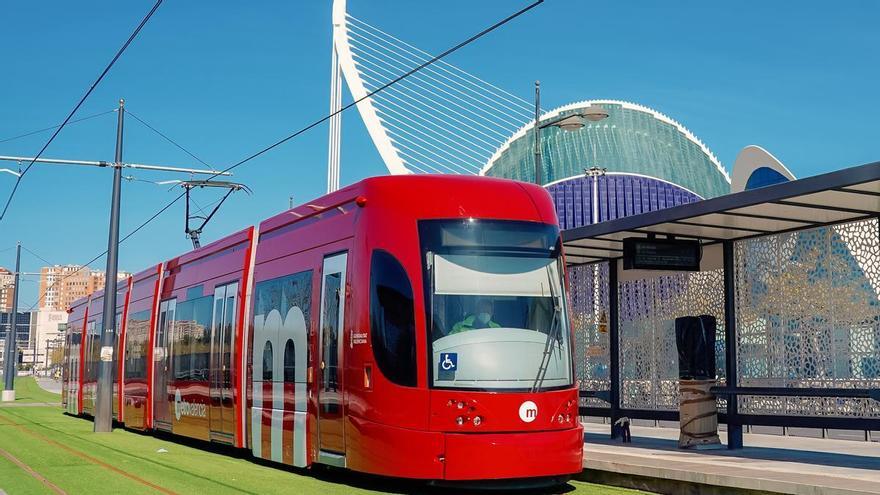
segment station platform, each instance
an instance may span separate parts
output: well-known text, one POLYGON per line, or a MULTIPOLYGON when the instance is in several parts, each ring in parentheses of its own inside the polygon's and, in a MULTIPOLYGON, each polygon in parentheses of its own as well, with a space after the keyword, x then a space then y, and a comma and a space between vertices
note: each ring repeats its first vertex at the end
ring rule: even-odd
MULTIPOLYGON (((632 444, 610 439, 610 425, 585 422, 584 480, 634 488, 659 493, 681 494, 777 493, 811 495, 847 495, 880 494, 880 443, 872 442, 777 436, 751 433, 744 435, 745 448, 738 450, 681 450, 677 448, 678 433, 676 429, 632 426, 632 444)), ((722 443, 726 441, 724 432, 720 432, 722 443)))

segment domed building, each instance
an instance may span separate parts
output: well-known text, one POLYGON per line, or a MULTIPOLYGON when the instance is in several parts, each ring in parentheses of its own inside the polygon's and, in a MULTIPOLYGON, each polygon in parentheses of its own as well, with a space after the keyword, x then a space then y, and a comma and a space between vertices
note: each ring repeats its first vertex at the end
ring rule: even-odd
MULTIPOLYGON (((548 122, 597 107, 604 109, 608 117, 595 122, 585 121, 584 126, 576 130, 566 130, 550 125, 541 131, 543 172, 540 182, 553 194, 562 228, 571 228, 719 196, 730 192, 730 178, 714 154, 689 131, 677 122, 654 110, 638 104, 613 100, 589 100, 566 105, 544 114, 540 122, 548 122)), ((534 151, 534 120, 515 133, 495 153, 481 172, 485 175, 535 182, 534 151)))

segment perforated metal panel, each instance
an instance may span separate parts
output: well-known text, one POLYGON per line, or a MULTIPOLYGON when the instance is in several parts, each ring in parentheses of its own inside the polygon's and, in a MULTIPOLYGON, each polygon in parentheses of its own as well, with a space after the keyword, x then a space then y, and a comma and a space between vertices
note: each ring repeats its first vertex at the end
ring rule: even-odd
MULTIPOLYGON (((576 375, 582 390, 610 390, 610 376, 609 332, 608 263, 603 263, 575 266, 568 269, 571 320, 575 336, 576 375)), ((599 399, 592 398, 582 401, 584 406, 607 407, 607 403, 599 399)))
MULTIPOLYGON (((735 244, 738 379, 741 386, 880 388, 880 242, 877 219, 867 220, 741 241, 735 244)), ((794 397, 742 397, 739 410, 744 413, 816 416, 880 417, 880 403, 866 399, 841 399, 794 397)))
POLYGON ((717 320, 718 345, 716 351, 719 372, 724 373, 723 325, 724 319, 723 296, 723 270, 714 270, 704 272, 680 273, 620 283, 620 353, 621 407, 637 409, 678 410, 678 363, 674 325, 675 318, 688 315, 713 315, 717 320))

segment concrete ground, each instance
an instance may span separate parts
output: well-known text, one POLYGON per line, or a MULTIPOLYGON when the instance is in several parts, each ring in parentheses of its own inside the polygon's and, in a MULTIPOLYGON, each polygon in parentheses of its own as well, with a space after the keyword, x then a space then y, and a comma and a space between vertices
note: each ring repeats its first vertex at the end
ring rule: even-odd
POLYGON ((52 379, 54 378, 37 377, 36 380, 37 384, 43 389, 49 392, 60 394, 62 391, 62 384, 60 380, 52 379))
MULTIPOLYGON (((880 494, 880 443, 770 435, 752 433, 744 435, 745 449, 733 451, 726 450, 694 451, 677 449, 678 432, 674 429, 637 426, 632 427, 633 443, 627 444, 609 440, 609 425, 585 423, 585 468, 601 476, 605 474, 621 475, 619 479, 634 478, 644 482, 629 485, 651 490, 645 482, 651 478, 691 484, 690 490, 696 493, 730 493, 726 490, 818 495, 823 494, 847 495, 864 494, 880 494)), ((666 493, 675 493, 681 490, 681 484, 677 488, 657 489, 666 493)), ((727 440, 721 432, 722 442, 727 440)))

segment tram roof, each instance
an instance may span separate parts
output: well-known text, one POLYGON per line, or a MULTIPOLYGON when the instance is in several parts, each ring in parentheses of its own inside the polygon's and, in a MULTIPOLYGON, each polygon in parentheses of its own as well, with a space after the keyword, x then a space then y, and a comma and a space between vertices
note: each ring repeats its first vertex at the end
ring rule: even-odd
POLYGON ((568 264, 573 265, 623 258, 623 239, 629 237, 647 237, 650 233, 660 238, 671 236, 686 239, 698 239, 704 245, 805 229, 880 216, 880 161, 824 174, 740 192, 688 204, 565 230, 562 234, 568 264))

